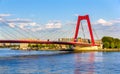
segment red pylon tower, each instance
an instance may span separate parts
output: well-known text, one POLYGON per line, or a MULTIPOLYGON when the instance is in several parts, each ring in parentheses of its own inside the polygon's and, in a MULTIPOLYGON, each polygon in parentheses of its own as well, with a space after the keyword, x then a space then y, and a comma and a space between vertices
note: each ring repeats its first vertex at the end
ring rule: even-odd
POLYGON ((88 26, 89 31, 92 43, 92 46, 95 46, 95 43, 93 35, 92 29, 89 17, 90 16, 86 15, 84 16, 78 16, 77 24, 76 25, 76 29, 74 37, 74 42, 77 42, 78 33, 81 20, 87 20, 88 26))

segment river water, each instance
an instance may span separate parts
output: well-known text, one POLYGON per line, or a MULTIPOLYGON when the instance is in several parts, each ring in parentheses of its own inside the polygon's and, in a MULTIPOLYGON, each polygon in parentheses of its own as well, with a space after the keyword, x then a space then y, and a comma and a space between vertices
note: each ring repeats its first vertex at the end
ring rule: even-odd
POLYGON ((68 53, 60 51, 27 51, 15 50, 11 50, 7 48, 2 49, 1 47, 0 52, 0 74, 120 74, 120 52, 96 52, 78 53, 68 53))

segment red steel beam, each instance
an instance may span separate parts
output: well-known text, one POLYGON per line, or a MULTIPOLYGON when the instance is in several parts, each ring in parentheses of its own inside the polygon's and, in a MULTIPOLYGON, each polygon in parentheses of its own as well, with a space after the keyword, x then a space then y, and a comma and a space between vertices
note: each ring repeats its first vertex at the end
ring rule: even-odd
POLYGON ((92 46, 95 46, 95 43, 93 34, 91 25, 90 20, 88 15, 86 15, 86 17, 88 25, 89 30, 92 43, 92 46))
MULTIPOLYGON (((0 40, 0 43, 31 43, 44 44, 59 44, 70 45, 74 45, 87 46, 91 46, 91 44, 87 44, 78 42, 66 42, 52 41, 47 41, 33 40, 0 40)), ((98 46, 97 44, 96 46, 98 46)))

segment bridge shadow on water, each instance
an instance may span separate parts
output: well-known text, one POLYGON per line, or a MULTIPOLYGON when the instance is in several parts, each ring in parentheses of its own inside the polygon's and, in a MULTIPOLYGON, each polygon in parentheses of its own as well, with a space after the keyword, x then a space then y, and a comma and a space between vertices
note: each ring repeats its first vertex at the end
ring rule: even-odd
POLYGON ((41 58, 42 57, 43 58, 43 57, 51 57, 51 56, 61 56, 61 55, 67 55, 67 54, 71 54, 74 53, 71 49, 70 50, 61 50, 61 51, 49 51, 47 50, 47 51, 44 51, 42 50, 42 51, 33 51, 33 50, 29 51, 27 50, 27 51, 24 51, 24 50, 15 50, 17 52, 17 51, 23 51, 17 54, 14 53, 14 54, 11 54, 7 56, 0 56, 0 60, 2 60, 2 59, 18 59, 19 58, 19 59, 24 59, 24 58, 32 58, 33 59, 33 58, 41 58), (27 52, 22 54, 22 52, 27 52), (37 53, 34 53, 34 52, 37 52, 37 53), (30 54, 28 54, 29 52, 30 54), (33 53, 32 52, 33 52, 33 53))

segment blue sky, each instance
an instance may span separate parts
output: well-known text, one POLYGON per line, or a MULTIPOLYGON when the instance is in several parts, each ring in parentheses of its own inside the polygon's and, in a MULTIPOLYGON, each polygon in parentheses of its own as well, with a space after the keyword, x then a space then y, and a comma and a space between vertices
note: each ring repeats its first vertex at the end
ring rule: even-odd
MULTIPOLYGON (((120 29, 119 31, 120 25, 120 0, 0 0, 0 17, 2 20, 3 22, 3 18, 7 21, 6 24, 8 24, 9 27, 14 28, 18 28, 22 30, 29 29, 30 31, 30 29, 35 32, 37 31, 37 33, 42 31, 43 33, 43 29, 47 30, 47 29, 51 29, 55 31, 56 29, 58 30, 59 28, 59 32, 61 31, 60 28, 63 30, 67 28, 70 29, 67 25, 66 27, 67 24, 74 24, 74 27, 77 19, 77 15, 84 15, 89 14, 91 22, 96 31, 100 35, 97 35, 101 38, 106 35, 106 36, 110 36, 120 38, 120 29), (18 21, 22 23, 16 23, 16 21, 18 22, 18 21), (24 23, 27 21, 29 23, 24 23), (11 21, 12 19, 12 23, 11 21)), ((9 30, 9 32, 14 33, 13 31, 9 30)), ((51 32, 49 30, 47 31, 51 32)), ((73 34, 69 35, 72 36, 72 35, 73 34)), ((3 24, 2 21, 1 23, 3 24)), ((3 31, 2 29, 1 31, 3 31)), ((24 32, 23 30, 22 32, 24 32)), ((66 34, 67 36, 67 33, 66 34)), ((2 39, 2 36, 1 37, 2 39)))

